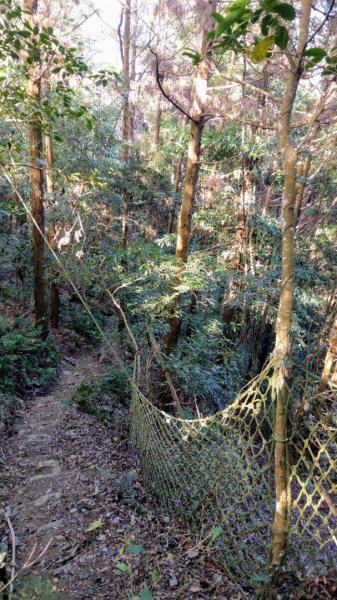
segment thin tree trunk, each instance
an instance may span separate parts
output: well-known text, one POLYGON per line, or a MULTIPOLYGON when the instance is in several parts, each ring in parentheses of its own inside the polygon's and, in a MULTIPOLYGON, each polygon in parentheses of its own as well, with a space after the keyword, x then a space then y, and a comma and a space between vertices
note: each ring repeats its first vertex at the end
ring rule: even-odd
MULTIPOLYGON (((125 165, 127 166, 129 162, 129 143, 131 138, 130 123, 130 45, 130 26, 131 0, 125 0, 124 15, 123 53, 123 90, 124 98, 122 116, 122 142, 123 146, 121 155, 125 165)), ((127 245, 128 222, 129 200, 129 193, 125 190, 122 194, 122 226, 121 243, 123 248, 126 249, 127 245)))
POLYGON ((309 174, 311 166, 312 158, 309 154, 305 159, 300 170, 299 174, 302 180, 297 187, 297 191, 295 209, 295 223, 299 219, 301 212, 304 193, 305 189, 307 185, 306 180, 309 174))
POLYGON ((168 233, 173 233, 174 221, 176 209, 177 198, 179 190, 180 185, 180 181, 184 156, 179 156, 178 161, 176 168, 174 183, 173 196, 173 200, 171 208, 169 215, 168 224, 168 233))
POLYGON ((262 216, 265 217, 269 216, 270 210, 271 201, 273 193, 273 186, 268 184, 266 192, 265 201, 262 213, 262 216))
POLYGON ((162 95, 158 94, 156 102, 156 110, 155 121, 154 138, 153 140, 156 145, 158 145, 160 140, 160 136, 161 118, 162 114, 161 101, 161 96, 162 95))
POLYGON ((292 319, 294 284, 294 263, 295 251, 294 238, 296 185, 297 151, 291 141, 291 120, 296 94, 302 71, 302 55, 308 36, 312 0, 302 0, 302 11, 300 20, 298 45, 295 58, 291 59, 291 64, 280 112, 279 131, 280 146, 284 168, 284 188, 282 204, 282 220, 283 224, 282 241, 282 284, 276 324, 275 356, 281 357, 282 363, 277 384, 277 390, 275 422, 275 484, 276 506, 273 527, 272 556, 272 566, 276 568, 280 565, 285 554, 288 534, 288 487, 287 454, 286 442, 287 438, 287 426, 286 422, 288 399, 288 371, 285 360, 291 349, 290 339, 292 319))
MULTIPOLYGON (((55 189, 54 169, 54 150, 52 128, 51 124, 48 124, 46 128, 44 139, 45 143, 45 151, 47 167, 46 170, 46 187, 49 198, 49 202, 53 202, 55 189)), ((50 286, 50 320, 51 326, 57 329, 59 328, 60 302, 59 287, 57 277, 59 273, 54 264, 50 266, 49 274, 50 286)), ((50 93, 49 73, 47 71, 45 78, 45 90, 47 98, 50 93)), ((55 236, 55 227, 52 225, 49 237, 50 244, 55 236)))
MULTIPOLYGON (((212 41, 208 39, 208 34, 214 27, 211 14, 216 8, 216 0, 206 0, 205 5, 206 14, 202 37, 201 52, 202 59, 198 65, 192 91, 191 125, 185 181, 181 208, 179 214, 177 232, 176 257, 185 263, 188 255, 188 247, 191 230, 192 213, 198 177, 202 133, 204 125, 204 115, 206 106, 208 81, 210 74, 210 64, 212 41)), ((166 352, 171 352, 176 347, 181 327, 181 317, 180 313, 181 295, 176 291, 182 280, 184 271, 182 268, 173 281, 171 291, 175 296, 175 300, 168 318, 169 331, 164 338, 164 348, 166 352)))
POLYGON ((323 369, 319 386, 319 393, 323 392, 330 382, 335 386, 337 386, 337 313, 336 315, 333 324, 328 347, 324 362, 323 369))
MULTIPOLYGON (((47 295, 47 285, 45 251, 45 227, 43 173, 41 166, 43 155, 43 139, 42 128, 38 109, 41 101, 41 80, 40 65, 31 67, 27 86, 27 92, 31 105, 31 115, 29 123, 29 136, 30 158, 31 210, 34 221, 32 227, 33 254, 34 268, 34 286, 35 314, 36 326, 42 327, 42 338, 47 338, 49 331, 49 325, 47 295)), ((37 0, 25 0, 24 9, 32 26, 35 26, 38 6, 37 0)))
MULTIPOLYGON (((46 186, 48 195, 53 199, 55 189, 54 170, 53 172, 54 164, 54 147, 53 142, 52 127, 49 123, 46 128, 45 135, 45 146, 46 162, 47 166, 46 171, 46 186)), ((50 85, 46 77, 45 82, 45 89, 47 97, 50 93, 50 85)), ((49 74, 46 76, 49 77, 49 74)))

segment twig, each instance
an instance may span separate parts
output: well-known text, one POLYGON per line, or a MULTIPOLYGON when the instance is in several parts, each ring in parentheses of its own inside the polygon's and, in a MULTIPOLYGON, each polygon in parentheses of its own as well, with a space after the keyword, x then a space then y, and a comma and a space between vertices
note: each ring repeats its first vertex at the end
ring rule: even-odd
MULTIPOLYGON (((323 499, 327 505, 333 515, 337 518, 337 508, 334 503, 328 492, 321 486, 318 485, 318 488, 321 495, 323 499)), ((316 478, 316 482, 317 480, 319 478, 316 478)))
POLYGON ((72 366, 76 366, 76 362, 69 358, 65 356, 63 356, 63 360, 65 360, 65 361, 70 363, 72 366))
POLYGON ((14 582, 16 571, 16 538, 15 533, 10 517, 11 511, 9 507, 5 511, 5 517, 8 527, 10 531, 12 551, 11 570, 11 575, 9 584, 9 594, 8 598, 11 599, 11 596, 14 590, 14 582))
POLYGON ((14 582, 22 571, 29 569, 38 562, 47 551, 51 543, 53 538, 51 538, 47 544, 36 558, 33 558, 36 546, 36 543, 35 543, 31 552, 27 559, 20 569, 16 572, 16 546, 15 533, 10 518, 10 510, 8 507, 5 512, 5 517, 10 531, 12 544, 12 563, 11 578, 4 586, 0 587, 0 594, 9 587, 9 600, 14 590, 14 582))

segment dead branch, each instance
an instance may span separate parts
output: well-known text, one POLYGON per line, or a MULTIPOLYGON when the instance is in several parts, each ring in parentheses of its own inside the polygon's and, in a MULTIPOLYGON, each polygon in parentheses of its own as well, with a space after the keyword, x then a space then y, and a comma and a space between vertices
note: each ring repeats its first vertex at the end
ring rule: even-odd
POLYGON ((191 121, 195 123, 199 122, 196 120, 188 113, 174 100, 170 97, 164 89, 162 85, 161 80, 162 77, 159 70, 159 62, 158 55, 149 45, 150 52, 154 55, 156 63, 156 67, 155 71, 157 84, 160 90, 163 95, 168 101, 191 121))
POLYGON ((5 518, 10 532, 12 552, 11 567, 11 574, 9 583, 7 584, 9 587, 9 600, 11 599, 11 596, 14 590, 14 583, 16 571, 16 537, 14 529, 10 518, 11 512, 10 508, 8 506, 5 512, 5 518))

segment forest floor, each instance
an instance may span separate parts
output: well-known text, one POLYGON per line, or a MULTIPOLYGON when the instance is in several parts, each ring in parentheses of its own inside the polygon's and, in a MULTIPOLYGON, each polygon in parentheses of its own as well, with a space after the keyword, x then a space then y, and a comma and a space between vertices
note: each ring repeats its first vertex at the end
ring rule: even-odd
POLYGON ((170 515, 165 513, 143 487, 141 473, 135 456, 130 449, 127 422, 127 408, 120 406, 116 408, 113 422, 108 425, 99 422, 96 417, 82 412, 67 399, 82 381, 90 376, 99 378, 104 369, 97 350, 90 349, 77 354, 71 363, 63 359, 57 379, 45 395, 37 396, 20 409, 11 436, 5 439, 0 454, 0 498, 3 509, 0 513, 1 528, 10 538, 4 512, 9 508, 17 542, 18 583, 14 598, 47 600, 56 598, 118 600, 130 598, 145 600, 151 599, 216 600, 241 600, 248 597, 243 590, 226 579, 217 564, 213 562, 211 549, 205 552, 200 543, 170 515), (33 564, 28 568, 21 569, 27 561, 33 564))

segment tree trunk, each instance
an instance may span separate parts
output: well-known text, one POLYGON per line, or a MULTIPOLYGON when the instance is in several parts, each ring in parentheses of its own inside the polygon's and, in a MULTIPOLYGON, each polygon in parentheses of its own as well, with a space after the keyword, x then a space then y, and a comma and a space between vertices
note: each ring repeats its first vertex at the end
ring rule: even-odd
MULTIPOLYGON (((129 143, 131 138, 130 115, 130 37, 130 26, 131 0, 125 0, 124 15, 123 53, 123 90, 124 98, 122 114, 122 142, 123 146, 121 155, 126 167, 129 162, 129 143)), ((122 194, 122 226, 121 243, 124 250, 127 246, 128 218, 129 204, 129 193, 125 190, 122 194)))
POLYGON ((284 167, 284 188, 282 204, 282 221, 283 225, 282 240, 282 284, 276 324, 276 336, 274 354, 281 359, 282 363, 277 383, 276 396, 275 435, 275 484, 276 506, 273 525, 272 558, 272 565, 275 569, 280 566, 286 550, 288 531, 288 482, 286 441, 287 437, 287 426, 286 422, 288 398, 288 370, 285 360, 291 351, 291 344, 290 340, 292 319, 294 284, 294 261, 295 251, 294 238, 296 185, 297 151, 291 141, 291 120, 296 94, 302 71, 302 55, 308 36, 312 0, 302 0, 302 11, 299 28, 299 38, 295 58, 291 58, 291 64, 280 112, 279 129, 280 148, 284 167))
POLYGON ((174 182, 173 197, 172 205, 169 213, 168 226, 168 234, 173 233, 174 220, 175 216, 177 200, 178 193, 179 191, 181 174, 182 170, 183 162, 183 156, 179 156, 175 176, 174 182))
POLYGON ((337 387, 337 313, 336 315, 333 324, 328 347, 326 355, 324 362, 323 369, 319 386, 319 393, 323 392, 329 383, 337 387))
POLYGON ((262 216, 265 217, 269 216, 270 210, 271 201, 273 193, 273 186, 268 184, 266 192, 265 201, 262 213, 262 216))
MULTIPOLYGON (((47 167, 46 170, 46 187, 49 198, 49 202, 53 202, 55 189, 54 170, 54 150, 52 130, 51 124, 48 124, 45 131, 44 142, 45 140, 45 151, 47 167)), ((50 290, 50 320, 51 326, 57 329, 59 328, 60 300, 59 293, 59 285, 57 279, 59 272, 55 265, 51 265, 49 270, 50 290)), ((49 73, 47 72, 45 76, 45 90, 47 98, 50 93, 50 88, 49 73)), ((55 235, 55 227, 51 225, 50 230, 49 240, 52 245, 55 235)))
MULTIPOLYGON (((216 8, 216 0, 205 0, 205 10, 206 14, 202 37, 201 52, 202 58, 198 65, 192 91, 191 125, 186 172, 182 203, 178 220, 177 234, 176 257, 185 263, 188 255, 188 247, 191 230, 192 213, 198 177, 202 133, 204 125, 204 116, 207 99, 207 89, 210 72, 210 64, 212 41, 208 39, 208 34, 214 26, 211 14, 216 8)), ((164 348, 166 352, 171 352, 176 347, 181 327, 180 307, 181 303, 181 295, 176 292, 177 287, 181 284, 184 270, 182 268, 173 281, 171 292, 176 297, 167 321, 170 329, 164 338, 164 348)))
POLYGON ((309 174, 310 169, 312 160, 311 154, 305 158, 305 159, 301 166, 299 173, 300 178, 301 177, 302 181, 298 184, 297 189, 296 201, 295 208, 295 224, 300 216, 301 212, 304 193, 305 189, 307 185, 306 180, 309 174))
MULTIPOLYGON (((191 228, 192 210, 198 174, 201 140, 203 124, 203 120, 199 123, 192 122, 186 170, 186 176, 182 204, 179 215, 178 222, 178 228, 176 252, 176 257, 186 262, 188 254, 188 245, 191 228)), ((164 348, 166 352, 171 352, 175 349, 179 336, 182 320, 179 312, 181 301, 181 295, 176 292, 177 288, 181 284, 183 276, 183 268, 173 280, 171 294, 177 294, 169 315, 167 322, 170 328, 164 339, 164 348)))
MULTIPOLYGON (((53 142, 52 127, 50 123, 46 126, 45 135, 45 150, 47 167, 46 170, 46 186, 48 195, 50 195, 52 200, 55 189, 54 172, 53 170, 54 164, 54 149, 53 142)), ((45 91, 47 98, 50 94, 50 88, 49 73, 46 73, 44 80, 45 91)))
POLYGON ((162 113, 161 102, 161 96, 158 94, 156 102, 156 110, 155 121, 154 138, 153 140, 156 145, 158 145, 160 140, 160 135, 161 117, 162 113))
MULTIPOLYGON (((27 86, 27 94, 31 104, 31 114, 29 124, 30 172, 30 186, 31 208, 33 220, 32 231, 34 271, 34 286, 35 314, 36 326, 42 327, 42 338, 47 338, 49 331, 49 325, 47 295, 47 284, 45 254, 45 227, 43 173, 41 166, 43 156, 43 139, 42 128, 39 113, 39 107, 41 100, 41 74, 40 65, 33 65, 30 70, 27 86)), ((32 26, 35 26, 38 4, 37 0, 25 0, 24 9, 32 26)))
POLYGON ((178 219, 177 236, 176 257, 186 262, 188 254, 188 245, 191 231, 192 211, 198 177, 202 132, 204 124, 204 119, 202 118, 197 122, 192 122, 188 150, 188 155, 186 167, 186 175, 183 193, 183 197, 178 219))

